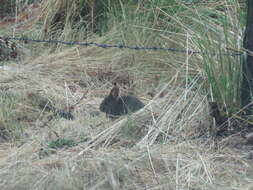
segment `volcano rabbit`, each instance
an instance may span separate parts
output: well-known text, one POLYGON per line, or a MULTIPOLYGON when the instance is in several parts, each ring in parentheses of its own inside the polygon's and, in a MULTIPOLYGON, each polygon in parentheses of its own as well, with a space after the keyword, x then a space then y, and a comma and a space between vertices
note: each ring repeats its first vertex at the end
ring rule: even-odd
POLYGON ((110 94, 106 97, 105 98, 100 105, 100 111, 105 112, 107 117, 113 118, 122 115, 127 114, 130 112, 134 112, 144 107, 144 105, 137 97, 131 96, 119 96, 119 88, 115 82, 114 86, 110 92, 110 94))

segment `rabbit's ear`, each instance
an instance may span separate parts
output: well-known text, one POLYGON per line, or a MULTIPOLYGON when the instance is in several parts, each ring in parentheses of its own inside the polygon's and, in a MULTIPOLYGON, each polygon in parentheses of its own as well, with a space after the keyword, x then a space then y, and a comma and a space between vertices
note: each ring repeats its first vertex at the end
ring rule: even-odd
POLYGON ((114 85, 114 86, 111 91, 110 94, 112 97, 117 98, 119 95, 119 88, 115 82, 114 85))

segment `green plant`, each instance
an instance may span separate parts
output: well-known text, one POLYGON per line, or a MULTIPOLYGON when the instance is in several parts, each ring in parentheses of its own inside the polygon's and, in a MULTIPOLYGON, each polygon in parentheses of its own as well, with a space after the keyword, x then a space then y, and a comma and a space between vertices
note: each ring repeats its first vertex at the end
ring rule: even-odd
POLYGON ((48 147, 53 149, 57 149, 65 147, 70 147, 75 145, 78 144, 73 141, 74 140, 68 139, 60 138, 56 140, 49 143, 48 146, 48 147))
POLYGON ((211 90, 211 97, 210 101, 218 102, 219 107, 225 108, 226 113, 229 115, 236 112, 240 109, 240 92, 242 75, 241 60, 241 55, 235 55, 241 53, 233 50, 240 50, 241 40, 241 30, 239 26, 239 21, 237 17, 233 18, 224 14, 220 13, 220 15, 216 12, 217 19, 210 19, 207 17, 203 16, 201 21, 197 21, 203 24, 202 31, 204 32, 198 32, 196 36, 195 35, 196 44, 199 48, 201 50, 203 66, 203 70, 207 79, 205 88, 207 92, 211 90))

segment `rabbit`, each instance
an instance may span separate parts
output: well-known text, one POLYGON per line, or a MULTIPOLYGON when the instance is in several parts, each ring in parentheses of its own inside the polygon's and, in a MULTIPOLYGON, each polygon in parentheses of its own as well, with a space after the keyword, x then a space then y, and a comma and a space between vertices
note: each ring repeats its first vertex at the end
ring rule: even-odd
POLYGON ((110 92, 110 94, 106 97, 104 99, 101 103, 99 108, 101 112, 105 112, 107 117, 112 118, 126 114, 127 114, 130 112, 134 112, 144 107, 144 105, 137 97, 133 96, 119 96, 119 88, 115 82, 114 85, 114 86, 110 92))

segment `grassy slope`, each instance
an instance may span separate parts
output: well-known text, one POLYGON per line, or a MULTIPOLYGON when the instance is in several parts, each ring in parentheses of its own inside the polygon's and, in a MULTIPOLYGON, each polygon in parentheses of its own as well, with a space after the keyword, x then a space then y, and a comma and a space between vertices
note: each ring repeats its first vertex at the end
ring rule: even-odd
MULTIPOLYGON (((36 47, 29 56, 25 56, 21 64, 7 63, 0 71, 1 92, 0 129, 3 143, 0 144, 0 189, 192 189, 251 189, 253 169, 251 162, 245 158, 251 148, 245 145, 240 137, 234 136, 215 142, 210 136, 211 119, 208 112, 207 97, 210 93, 207 89, 213 81, 213 92, 216 84, 218 91, 213 94, 217 101, 228 103, 232 93, 218 95, 231 89, 231 79, 223 78, 223 83, 219 83, 219 71, 225 63, 230 63, 230 69, 237 60, 211 54, 226 51, 226 47, 235 48, 241 47, 235 41, 241 42, 241 29, 238 18, 228 17, 225 29, 222 24, 224 15, 230 14, 234 11, 239 11, 238 5, 233 1, 225 1, 221 3, 212 3, 194 7, 181 4, 171 8, 165 5, 135 9, 140 12, 140 17, 128 18, 126 11, 119 25, 117 18, 110 17, 112 28, 109 32, 101 37, 94 36, 89 39, 101 43, 115 43, 124 42, 129 45, 138 44, 148 46, 156 46, 196 49, 206 52, 198 55, 189 55, 171 52, 157 52, 114 49, 104 49, 96 47, 66 47, 62 46, 52 47, 55 53, 50 53, 51 47, 40 45, 28 44, 27 48, 36 47), (111 87, 114 80, 118 81, 122 87, 124 82, 129 82, 129 77, 133 83, 123 93, 131 92, 139 96, 148 106, 135 114, 112 121, 105 118, 104 114, 98 112, 98 105, 111 87), (63 109, 78 102, 74 109, 75 120, 69 121, 59 118, 47 119, 52 114, 39 108, 40 96, 48 99, 57 107, 63 109), (215 12, 219 17, 215 19, 209 16, 215 12), (221 11, 216 7, 230 7, 221 11), (86 98, 79 101, 84 93, 86 98), (150 93, 157 95, 150 97, 150 93), (229 86, 228 90, 222 89, 229 86), (171 9, 175 10, 172 15, 171 9), (31 94, 36 94, 35 98, 31 94)), ((38 32, 32 32, 32 37, 40 37, 40 29, 32 29, 38 32)), ((237 96, 235 91, 233 96, 237 96)))

